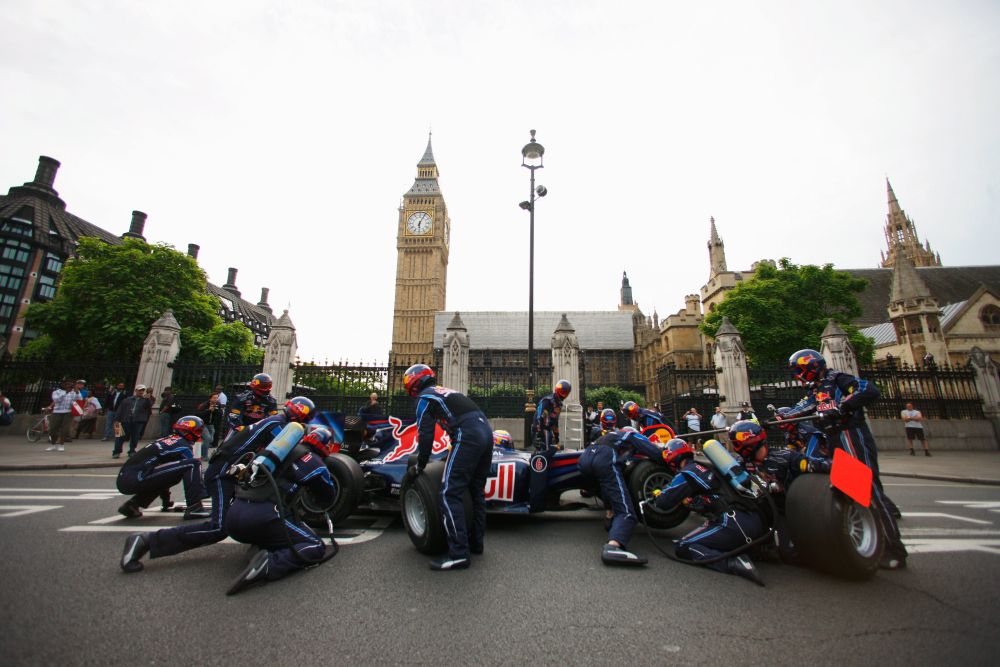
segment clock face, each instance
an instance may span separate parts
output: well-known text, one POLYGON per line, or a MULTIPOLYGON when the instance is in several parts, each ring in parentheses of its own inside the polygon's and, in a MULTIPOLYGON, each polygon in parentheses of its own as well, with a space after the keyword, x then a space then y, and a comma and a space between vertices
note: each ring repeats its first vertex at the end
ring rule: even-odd
POLYGON ((415 234, 426 234, 431 230, 432 220, 429 214, 425 212, 419 211, 410 215, 407 220, 407 228, 410 233, 415 234))

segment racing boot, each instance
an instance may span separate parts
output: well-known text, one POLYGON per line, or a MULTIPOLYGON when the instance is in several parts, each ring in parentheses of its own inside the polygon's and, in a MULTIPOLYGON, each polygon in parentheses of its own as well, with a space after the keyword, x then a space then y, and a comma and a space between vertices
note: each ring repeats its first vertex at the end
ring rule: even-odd
POLYGON ((143 513, 133 498, 128 500, 118 508, 118 512, 127 518, 137 518, 142 517, 143 513))
POLYGON ((269 566, 269 552, 266 550, 260 550, 250 561, 248 565, 234 581, 226 593, 226 595, 233 595, 246 589, 266 583, 269 566))
POLYGON ((453 557, 445 555, 430 562, 430 567, 432 570, 439 571, 465 569, 469 567, 471 563, 469 556, 461 557, 453 557))
POLYGON ((639 566, 644 565, 648 562, 646 558, 641 557, 621 547, 610 544, 605 544, 603 548, 601 558, 604 563, 608 565, 620 565, 639 566))
POLYGON ((161 501, 161 511, 164 512, 171 511, 174 504, 171 498, 169 490, 160 495, 161 501))
POLYGON ((127 573, 132 573, 141 571, 144 567, 140 560, 149 550, 149 541, 146 533, 136 533, 127 537, 124 548, 120 564, 122 570, 127 573))
POLYGON ((762 587, 766 585, 760 577, 755 567, 749 557, 745 555, 738 556, 729 558, 727 562, 729 573, 745 578, 762 587))
POLYGON ((211 516, 211 511, 208 507, 207 509, 200 501, 187 507, 183 514, 183 520, 196 519, 203 519, 211 516))

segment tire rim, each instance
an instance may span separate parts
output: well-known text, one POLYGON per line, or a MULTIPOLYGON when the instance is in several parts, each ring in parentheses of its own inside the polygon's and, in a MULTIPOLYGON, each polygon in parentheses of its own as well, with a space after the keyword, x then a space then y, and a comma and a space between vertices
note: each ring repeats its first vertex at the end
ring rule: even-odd
POLYGON ((877 543, 877 527, 872 513, 868 509, 852 502, 846 507, 849 536, 856 551, 861 557, 870 558, 875 555, 877 543))
POLYGON ((643 484, 642 491, 642 499, 647 500, 653 498, 653 490, 660 489, 666 488, 671 482, 674 476, 664 471, 657 471, 647 477, 643 484))
POLYGON ((327 507, 320 507, 311 503, 312 497, 309 493, 303 494, 301 503, 303 508, 309 513, 322 515, 331 510, 336 504, 340 496, 341 488, 335 477, 331 475, 332 486, 334 490, 333 499, 327 507))
POLYGON ((411 533, 418 537, 424 536, 427 526, 427 513, 423 500, 420 495, 416 490, 411 488, 407 490, 404 499, 404 504, 406 520, 411 533))

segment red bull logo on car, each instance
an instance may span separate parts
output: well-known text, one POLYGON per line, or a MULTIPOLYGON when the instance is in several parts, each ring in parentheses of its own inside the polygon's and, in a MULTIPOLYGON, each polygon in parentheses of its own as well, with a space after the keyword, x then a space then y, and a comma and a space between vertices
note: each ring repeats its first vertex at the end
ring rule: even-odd
POLYGON ((516 463, 512 461, 508 462, 502 462, 498 464, 496 477, 488 477, 485 488, 485 500, 513 501, 515 480, 516 463))
MULTIPOLYGON (((392 436, 397 442, 395 448, 384 457, 383 462, 388 463, 403 460, 412 454, 417 453, 418 445, 417 439, 418 435, 417 424, 413 423, 405 427, 402 426, 402 419, 390 416, 388 421, 392 426, 392 436)), ((450 446, 450 436, 436 423, 432 451, 432 455, 446 451, 450 446)))

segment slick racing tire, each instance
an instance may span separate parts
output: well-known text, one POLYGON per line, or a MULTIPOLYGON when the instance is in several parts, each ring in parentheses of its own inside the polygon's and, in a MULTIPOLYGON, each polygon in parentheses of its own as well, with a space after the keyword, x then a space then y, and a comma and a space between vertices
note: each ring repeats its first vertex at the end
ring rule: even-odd
POLYGON ((335 488, 334 499, 328 506, 322 506, 315 503, 307 490, 299 495, 298 504, 303 521, 314 527, 327 528, 326 515, 328 515, 332 524, 336 525, 352 514, 358 507, 364 488, 363 472, 357 462, 348 456, 341 454, 332 454, 324 460, 335 488))
POLYGON ((829 476, 821 474, 805 474, 796 479, 789 489, 785 505, 787 523, 791 539, 802 561, 821 570, 842 578, 858 580, 867 579, 875 574, 884 549, 884 541, 877 519, 870 508, 865 508, 831 487, 829 476))
MULTIPOLYGON (((438 555, 447 551, 447 543, 441 506, 441 491, 445 466, 444 461, 436 461, 428 464, 420 475, 411 483, 403 485, 401 489, 401 510, 404 526, 411 541, 419 552, 428 555, 438 555)), ((472 525, 472 504, 470 494, 466 493, 464 497, 464 504, 467 534, 471 535, 472 525)))
MULTIPOLYGON (((628 471, 626 481, 631 499, 637 511, 639 502, 654 498, 653 489, 662 489, 669 485, 674 475, 663 466, 649 461, 641 461, 628 471)), ((644 521, 648 527, 656 529, 667 529, 675 527, 683 522, 690 512, 685 508, 680 506, 670 511, 664 512, 652 510, 644 513, 644 521)))

